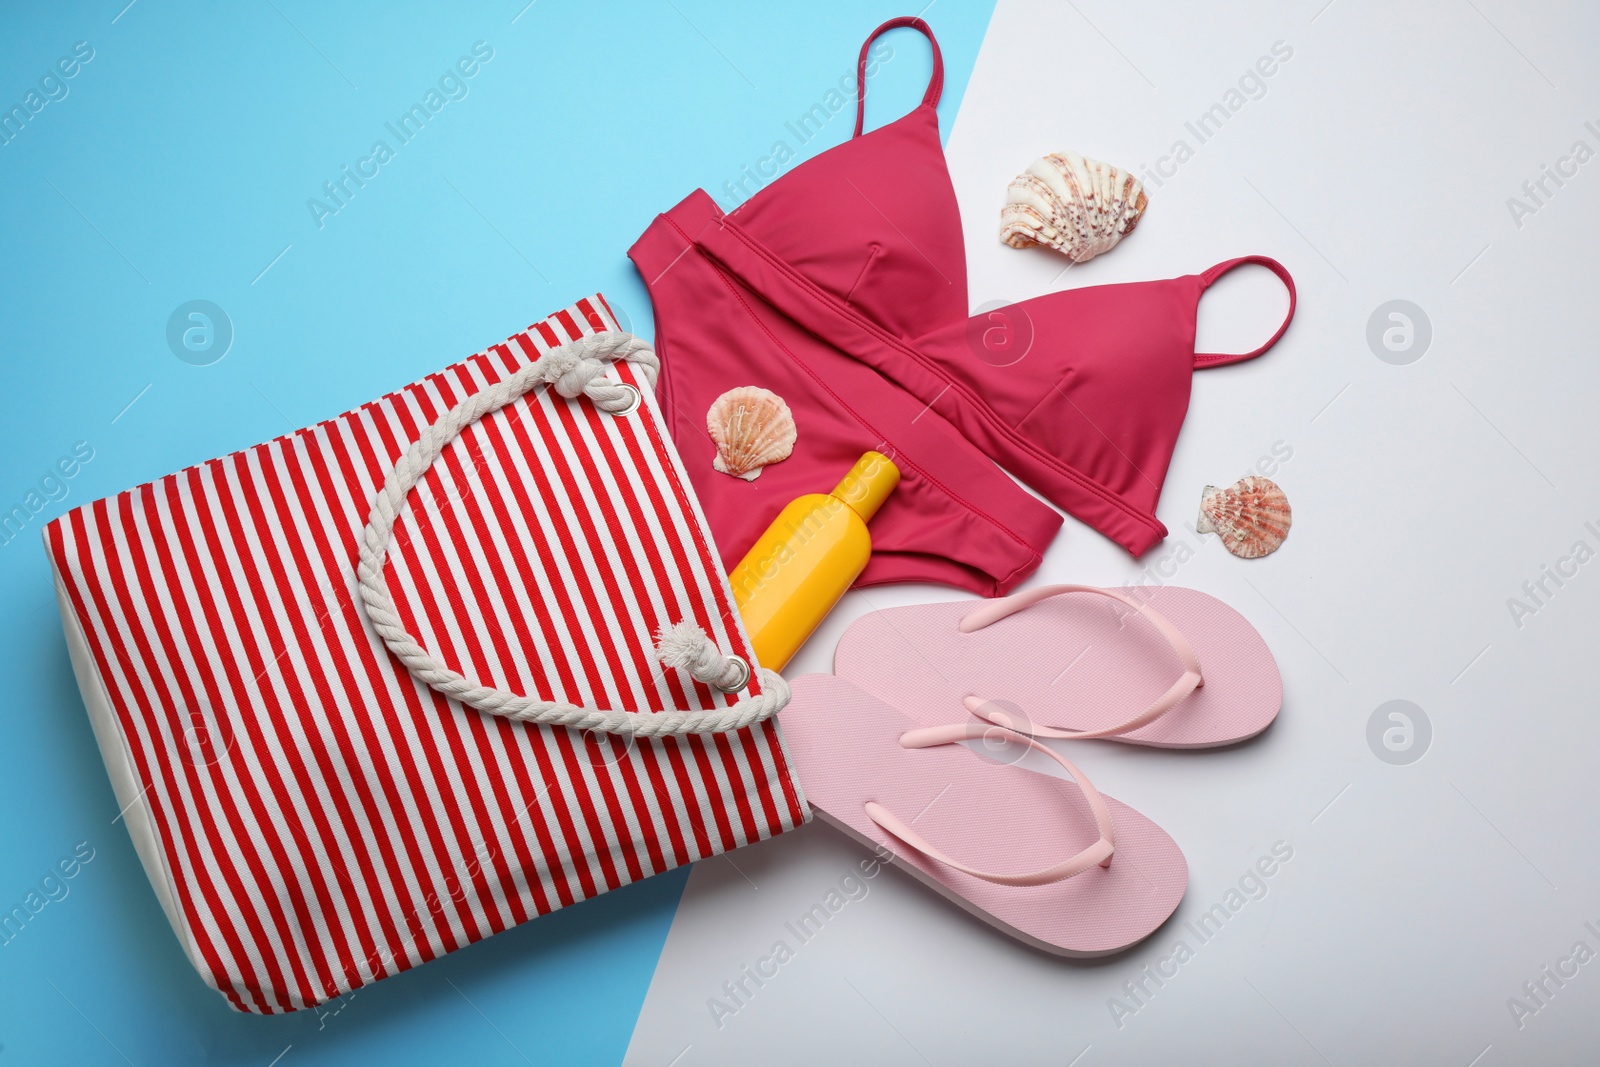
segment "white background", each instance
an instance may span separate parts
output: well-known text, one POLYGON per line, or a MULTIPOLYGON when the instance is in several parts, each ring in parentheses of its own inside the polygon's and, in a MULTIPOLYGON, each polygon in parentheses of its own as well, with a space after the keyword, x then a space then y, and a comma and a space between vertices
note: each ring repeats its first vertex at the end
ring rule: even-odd
MULTIPOLYGON (((1600 885, 1596 622, 1600 560, 1586 564, 1518 627, 1506 602, 1580 540, 1600 551, 1600 500, 1596 299, 1600 158, 1536 206, 1520 188, 1582 141, 1600 150, 1599 9, 1483 0, 1395 5, 1363 0, 1208 5, 1000 0, 947 147, 967 233, 972 306, 1069 287, 1193 273, 1234 254, 1267 253, 1287 264, 1300 286, 1300 311, 1287 337, 1264 359, 1201 374, 1158 513, 1174 534, 1140 562, 1071 518, 1033 582, 1127 583, 1189 545, 1173 581, 1222 597, 1257 625, 1278 658, 1286 686, 1282 716, 1260 740, 1225 752, 1177 753, 1085 742, 1071 753, 1103 791, 1137 807, 1172 833, 1190 862, 1189 893, 1172 921, 1139 948, 1101 962, 1062 962, 1008 941, 891 868, 718 1028, 706 1001, 762 955, 864 855, 822 824, 695 866, 629 1050, 628 1063, 1059 1063, 1488 1064, 1600 1062, 1600 959, 1586 965, 1519 1027, 1507 1002, 1581 940, 1600 953, 1600 885), (1196 153, 1158 188, 1136 233, 1109 254, 1065 274, 1059 256, 1006 249, 994 237, 1005 183, 1038 154, 1069 148, 1141 172, 1183 138, 1196 153), (1293 451, 1275 475, 1294 505, 1294 534, 1275 556, 1243 562, 1190 530, 1202 485, 1231 483, 1277 444, 1293 451), (1380 362, 1365 339, 1369 316, 1391 299, 1413 300, 1432 321, 1432 346, 1409 366, 1380 362), (1426 755, 1406 767, 1384 763, 1367 744, 1368 717, 1390 699, 1415 701, 1433 725, 1426 755), (1206 945, 1184 929, 1279 840, 1294 858, 1206 945), (1206 144, 1185 129, 1280 40, 1294 53, 1206 144), (1139 1006, 1120 989, 1182 940, 1195 956, 1139 1006), (1538 209, 1516 223, 1506 201, 1513 196, 1538 209), (1110 997, 1139 1010, 1114 1022, 1110 997)), ((1282 314, 1281 288, 1263 271, 1235 273, 1202 303, 1201 350, 1253 348, 1282 314)), ((828 669, 839 632, 873 607, 954 597, 947 589, 908 586, 850 594, 787 673, 828 669)))

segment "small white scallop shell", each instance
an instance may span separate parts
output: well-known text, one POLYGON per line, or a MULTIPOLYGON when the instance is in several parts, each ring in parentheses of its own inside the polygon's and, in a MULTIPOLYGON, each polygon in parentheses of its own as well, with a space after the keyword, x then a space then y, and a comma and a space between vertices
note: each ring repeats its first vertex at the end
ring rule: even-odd
POLYGON ((797 440, 797 428, 789 407, 782 397, 764 388, 747 386, 732 389, 718 397, 707 412, 706 421, 707 429, 718 451, 713 464, 715 470, 747 480, 756 478, 764 467, 788 458, 797 440))
POLYGON ((1062 252, 1077 264, 1111 249, 1137 225, 1149 201, 1141 184, 1132 174, 1114 166, 1069 151, 1048 155, 1035 161, 1008 186, 1006 202, 1001 213, 1000 240, 1016 249, 1040 244, 1062 252))
POLYGON ((1274 552, 1287 537, 1292 521, 1291 509, 1283 490, 1274 482, 1264 477, 1248 476, 1233 485, 1223 489, 1208 485, 1203 491, 1200 514, 1196 529, 1200 533, 1217 533, 1225 548, 1231 553, 1242 558, 1258 558, 1274 552))

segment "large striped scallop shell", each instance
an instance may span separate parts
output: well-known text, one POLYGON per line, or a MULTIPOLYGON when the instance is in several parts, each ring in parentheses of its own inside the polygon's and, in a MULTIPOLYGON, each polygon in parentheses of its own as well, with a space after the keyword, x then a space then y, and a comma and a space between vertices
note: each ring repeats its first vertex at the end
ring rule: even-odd
POLYGON ((797 429, 792 413, 783 398, 764 388, 748 386, 729 390, 715 400, 708 411, 706 419, 707 430, 716 446, 717 454, 713 462, 714 469, 748 481, 757 478, 764 467, 789 458, 797 439, 797 429))
POLYGON ((1122 238, 1133 231, 1149 202, 1141 183, 1132 174, 1117 167, 1069 151, 1045 156, 1035 161, 1008 186, 1006 202, 1002 209, 1000 239, 1014 249, 1039 244, 1059 251, 1078 264, 1113 248, 1122 238))
POLYGON ((1208 485, 1203 491, 1197 531, 1201 533, 1217 533, 1224 547, 1233 555, 1249 559, 1262 557, 1275 551, 1287 537, 1292 521, 1291 509, 1283 490, 1272 480, 1258 476, 1248 476, 1233 485, 1223 489, 1208 485))

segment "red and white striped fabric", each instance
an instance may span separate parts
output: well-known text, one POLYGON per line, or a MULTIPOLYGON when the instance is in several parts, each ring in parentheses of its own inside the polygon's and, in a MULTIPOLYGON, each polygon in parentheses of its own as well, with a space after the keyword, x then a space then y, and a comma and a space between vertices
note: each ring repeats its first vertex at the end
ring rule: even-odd
MULTIPOLYGON (((617 326, 597 295, 439 373, 337 418, 74 510, 45 531, 77 675, 129 829, 167 914, 197 969, 238 1010, 267 1014, 305 1008, 542 914, 635 880, 793 828, 808 816, 774 719, 732 733, 641 741, 512 723, 445 700, 410 675, 366 625, 354 590, 356 549, 374 496, 403 449, 443 411, 569 339, 617 326)), ((453 668, 499 688, 608 709, 719 708, 737 699, 658 665, 651 646, 660 626, 689 619, 721 646, 754 663, 698 506, 645 383, 622 362, 608 373, 645 391, 645 405, 623 418, 541 389, 464 431, 411 495, 396 527, 386 576, 404 625, 453 668)))

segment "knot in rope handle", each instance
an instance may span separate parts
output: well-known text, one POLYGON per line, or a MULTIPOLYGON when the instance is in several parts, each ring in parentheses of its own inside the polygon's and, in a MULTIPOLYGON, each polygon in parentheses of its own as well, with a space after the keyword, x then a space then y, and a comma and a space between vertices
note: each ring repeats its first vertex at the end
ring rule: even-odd
POLYGON ((658 358, 648 343, 626 332, 608 331, 583 337, 545 353, 530 369, 538 369, 540 380, 551 383, 557 394, 570 399, 586 394, 601 410, 616 413, 628 408, 636 399, 637 394, 630 385, 606 377, 610 364, 620 358, 635 363, 643 377, 654 387, 659 367, 658 358))
MULTIPOLYGON (((634 363, 653 388, 660 362, 649 344, 620 330, 589 335, 553 349, 511 376, 468 397, 427 427, 396 462, 373 504, 362 539, 357 570, 360 595, 372 627, 413 676, 444 696, 479 710, 518 721, 644 738, 735 730, 769 718, 789 702, 789 687, 778 673, 757 667, 763 691, 724 708, 708 710, 663 709, 654 713, 632 713, 535 698, 486 686, 449 668, 406 630, 393 605, 383 573, 393 528, 407 496, 455 437, 468 427, 544 384, 566 398, 587 397, 602 410, 619 414, 631 411, 640 400, 636 388, 606 375, 609 366, 619 358, 634 363)), ((659 634, 658 656, 666 667, 684 669, 699 681, 728 692, 741 691, 751 679, 751 667, 738 657, 724 654, 702 629, 683 621, 659 634)))

